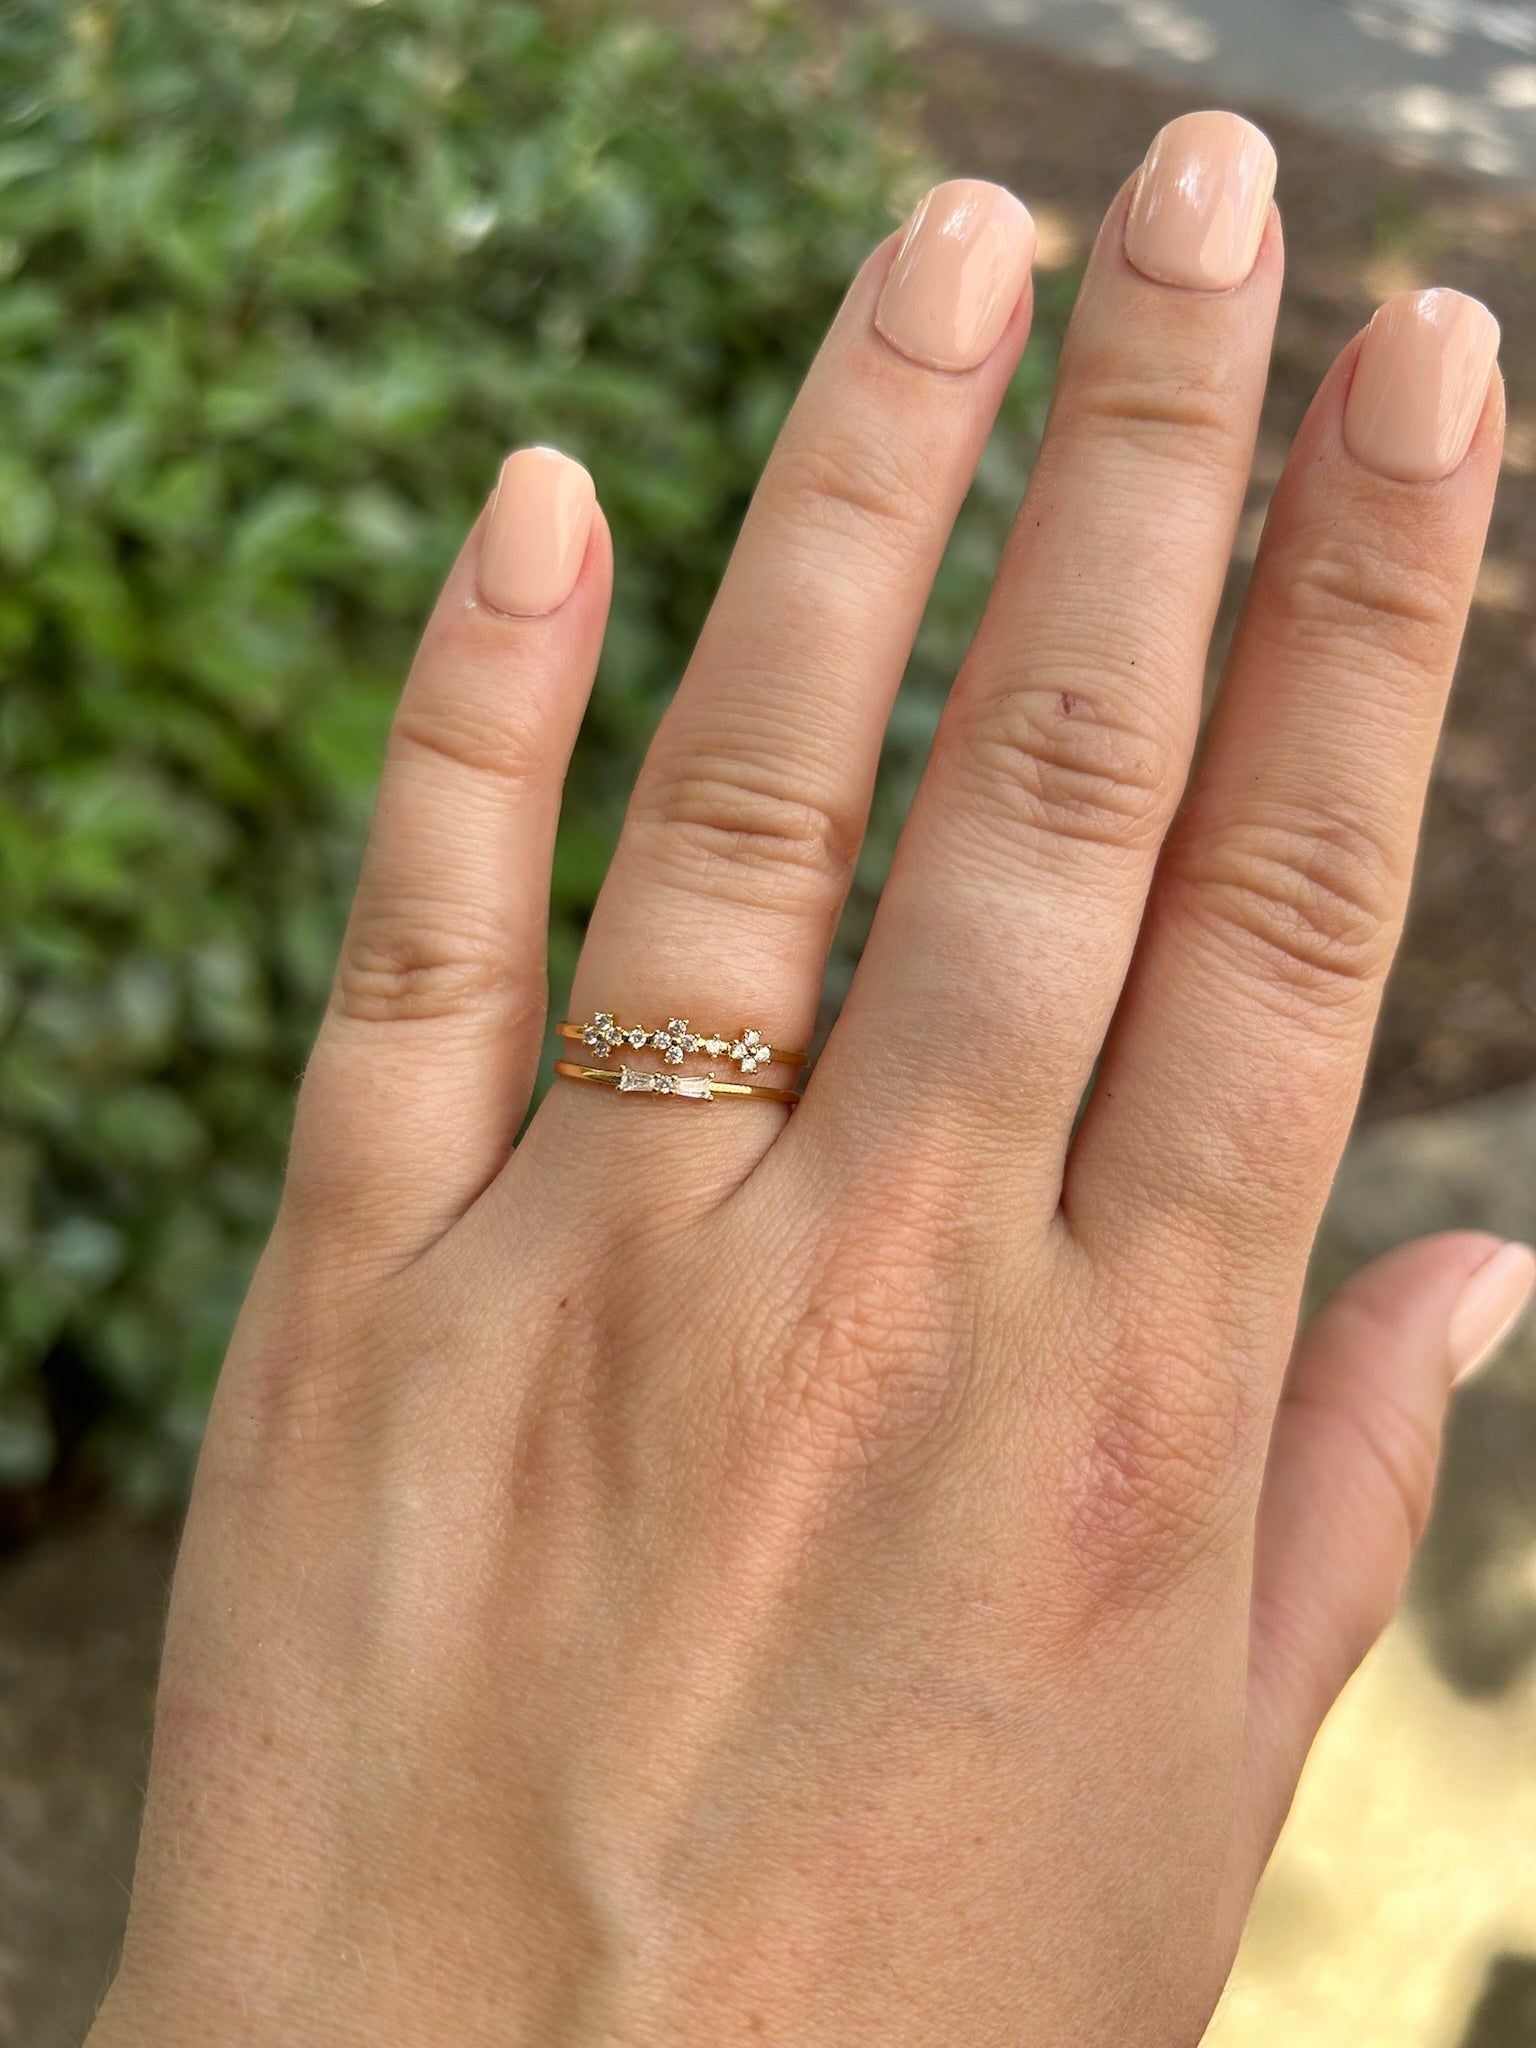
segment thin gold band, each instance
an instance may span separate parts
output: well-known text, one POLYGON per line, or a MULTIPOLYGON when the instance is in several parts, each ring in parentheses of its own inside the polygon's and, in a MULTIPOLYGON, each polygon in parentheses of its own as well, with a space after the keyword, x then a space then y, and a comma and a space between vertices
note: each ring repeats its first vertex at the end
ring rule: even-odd
POLYGON ((555 1060, 554 1074, 568 1080, 614 1088, 622 1092, 675 1096, 708 1102, 716 1097, 769 1100, 792 1106, 801 1099, 797 1091, 716 1079, 711 1075, 682 1076, 624 1067, 617 1069, 584 1067, 572 1061, 555 1060))

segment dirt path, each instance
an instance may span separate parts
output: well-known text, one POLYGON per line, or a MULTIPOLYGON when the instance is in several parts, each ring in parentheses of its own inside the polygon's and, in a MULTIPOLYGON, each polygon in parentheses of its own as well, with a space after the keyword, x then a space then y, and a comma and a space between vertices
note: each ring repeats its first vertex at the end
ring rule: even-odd
POLYGON ((1424 159, 1536 186, 1536 5, 1505 0, 916 0, 919 10, 945 25, 1048 49, 1070 59, 1136 71, 1204 101, 1256 96, 1347 135, 1411 148, 1424 159))

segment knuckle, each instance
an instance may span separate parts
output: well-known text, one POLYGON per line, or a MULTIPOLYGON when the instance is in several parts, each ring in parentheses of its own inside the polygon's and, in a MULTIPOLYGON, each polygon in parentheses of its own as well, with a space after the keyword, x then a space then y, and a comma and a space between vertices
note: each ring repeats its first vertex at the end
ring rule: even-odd
POLYGON ((915 470, 903 436, 873 431, 861 433, 853 426, 823 428, 817 436, 782 452, 782 502, 792 530, 801 542, 833 540, 903 564, 922 548, 934 521, 930 483, 915 470))
POLYGON ((1402 887, 1398 866, 1376 833, 1332 811, 1274 811, 1190 839, 1181 847, 1165 878, 1180 911, 1190 909, 1238 950, 1244 971, 1282 995, 1335 1004, 1371 999, 1384 977, 1394 948, 1402 887))
POLYGON ((1089 1607, 1104 1614, 1145 1605, 1182 1578, 1223 1540, 1236 1520, 1234 1478, 1243 1470, 1255 1423, 1241 1379, 1192 1345, 1144 1335, 1121 1340, 1113 1346, 1114 1363, 1094 1393, 1063 1503, 1068 1520, 1067 1539, 1089 1607))
POLYGON ((1346 532, 1309 530, 1298 539, 1285 570, 1286 611, 1294 633, 1337 656, 1339 647, 1369 649, 1374 662, 1389 659, 1403 670, 1437 672, 1460 632, 1465 606, 1451 575, 1417 551, 1392 547, 1390 535, 1375 537, 1353 524, 1346 532))
POLYGON ((1166 825, 1173 777, 1170 744, 1146 719, 1134 719, 1108 690, 1096 697, 1074 680, 1073 688, 1052 687, 1037 674, 982 693, 969 709, 958 743, 958 756, 987 786, 989 826, 1000 801, 1016 828, 1041 835, 1046 842, 1087 843, 1141 855, 1158 844, 1166 825))
POLYGON ((429 904, 355 912, 341 955, 333 996, 333 1010, 346 1019, 371 1023, 423 1022, 493 1006, 506 1013, 510 1032, 542 1015, 545 991, 543 974, 515 969, 501 934, 491 928, 451 927, 437 921, 429 904))
POLYGON ((1248 463, 1248 408, 1236 402, 1235 394, 1212 361, 1191 355, 1164 361, 1157 372, 1147 375, 1120 361, 1081 359, 1064 383, 1076 431, 1088 438, 1109 437, 1121 459, 1128 452, 1171 464, 1191 474, 1204 470, 1224 471, 1248 463))
POLYGON ((399 756, 433 765, 441 764, 491 779, 505 792, 514 794, 545 780, 550 770, 549 752, 539 736, 501 713, 490 715, 460 694, 437 701, 428 709, 403 702, 396 716, 391 743, 399 756))
POLYGON ((221 1386, 222 1424, 208 1435, 208 1456, 219 1461, 219 1481, 269 1497, 313 1485, 336 1485, 359 1449, 382 1433, 393 1388, 380 1360, 389 1354, 382 1333, 408 1313, 392 1284, 394 1262, 335 1243, 331 1216, 307 1213, 286 1188, 269 1244, 254 1276, 250 1299, 233 1336, 221 1386))
POLYGON ((797 1460, 824 1474, 864 1473, 898 1446, 928 1442, 952 1409, 957 1383, 952 1332, 957 1261, 941 1248, 954 1235, 919 1215, 914 1205, 897 1199, 862 1206, 860 1223, 823 1252, 778 1345, 766 1399, 775 1434, 789 1441, 797 1460))
POLYGON ((841 893, 857 856, 859 833, 854 820, 789 788, 782 769, 740 758, 716 763, 653 767, 632 811, 629 828, 644 835, 665 866, 679 866, 685 887, 705 886, 713 896, 742 897, 756 908, 780 902, 797 881, 817 897, 841 893))

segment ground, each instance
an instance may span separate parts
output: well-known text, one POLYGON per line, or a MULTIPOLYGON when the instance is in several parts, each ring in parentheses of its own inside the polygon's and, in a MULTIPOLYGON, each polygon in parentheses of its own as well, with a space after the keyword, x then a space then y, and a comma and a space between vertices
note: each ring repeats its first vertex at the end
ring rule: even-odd
POLYGON ((1401 144, 1425 159, 1500 176, 1536 189, 1536 7, 1491 0, 914 0, 919 12, 946 23, 1166 81, 1195 103, 1226 105, 1235 97, 1259 97, 1337 130, 1401 144))

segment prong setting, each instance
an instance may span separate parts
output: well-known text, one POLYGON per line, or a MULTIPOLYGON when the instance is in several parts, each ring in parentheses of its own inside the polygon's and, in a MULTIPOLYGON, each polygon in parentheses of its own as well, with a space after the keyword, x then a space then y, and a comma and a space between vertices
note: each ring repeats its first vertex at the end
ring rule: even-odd
MULTIPOLYGON (((584 1026, 560 1026, 563 1035, 578 1036, 592 1053, 603 1059, 622 1049, 658 1051, 667 1066, 678 1067, 691 1055, 702 1054, 714 1059, 728 1057, 748 1077, 774 1064, 777 1057, 793 1064, 805 1064, 799 1055, 777 1055, 760 1030, 747 1026, 734 1038, 716 1033, 705 1035, 694 1033, 686 1019, 671 1017, 664 1028, 618 1025, 612 1013, 599 1011, 584 1026)), ((635 1082, 630 1093, 639 1088, 635 1082)))
POLYGON ((744 1075, 749 1075, 771 1064, 773 1056, 771 1047, 757 1030, 749 1028, 743 1031, 739 1040, 731 1045, 729 1051, 731 1059, 737 1063, 744 1075))
POLYGON ((680 1076, 632 1068, 621 1065, 617 1085, 619 1093, 649 1093, 708 1101, 714 1100, 713 1076, 704 1075, 680 1076))

